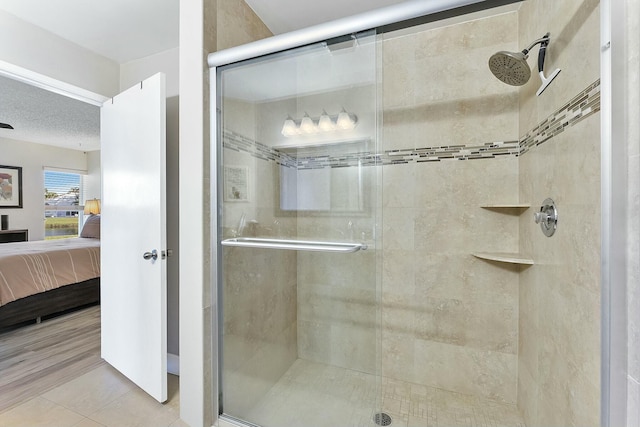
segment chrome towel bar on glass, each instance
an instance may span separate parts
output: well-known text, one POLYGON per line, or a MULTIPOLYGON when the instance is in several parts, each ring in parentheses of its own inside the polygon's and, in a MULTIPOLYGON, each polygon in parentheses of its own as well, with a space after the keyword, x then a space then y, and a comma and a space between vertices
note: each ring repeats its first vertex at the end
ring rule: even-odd
POLYGON ((323 242, 316 241, 294 240, 273 239, 263 238, 227 238, 220 243, 224 246, 245 247, 254 248, 277 249, 304 251, 333 252, 338 253, 351 253, 367 249, 367 245, 362 243, 323 242))

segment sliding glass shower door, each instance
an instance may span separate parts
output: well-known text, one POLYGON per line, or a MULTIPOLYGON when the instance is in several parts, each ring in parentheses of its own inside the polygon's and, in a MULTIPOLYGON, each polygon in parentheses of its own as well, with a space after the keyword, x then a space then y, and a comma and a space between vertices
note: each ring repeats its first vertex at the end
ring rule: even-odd
POLYGON ((222 418, 269 427, 304 426, 321 427, 369 425, 375 413, 379 373, 379 263, 376 256, 380 203, 377 161, 378 95, 377 73, 379 69, 376 38, 374 32, 342 38, 219 68, 218 73, 219 108, 221 112, 219 142, 219 241, 221 248, 219 284, 221 342, 220 381, 222 418))

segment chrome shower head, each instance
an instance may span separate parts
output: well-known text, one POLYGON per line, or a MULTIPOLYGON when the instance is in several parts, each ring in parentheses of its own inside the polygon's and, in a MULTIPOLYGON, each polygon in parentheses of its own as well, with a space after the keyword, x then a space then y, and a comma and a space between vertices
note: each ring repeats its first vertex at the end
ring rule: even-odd
POLYGON ((527 62, 529 52, 535 45, 540 44, 538 59, 538 72, 540 76, 542 84, 536 93, 538 97, 557 76, 561 70, 557 69, 546 78, 544 74, 544 64, 546 49, 550 41, 550 33, 547 33, 541 38, 531 43, 527 48, 520 52, 514 52, 500 51, 491 56, 489 60, 489 66, 490 70, 498 79, 507 84, 515 86, 520 86, 525 84, 530 78, 531 72, 527 62))
POLYGON ((523 85, 529 80, 531 73, 527 60, 528 56, 523 52, 516 52, 500 51, 491 56, 489 60, 489 66, 490 70, 498 79, 507 84, 515 86, 519 86, 523 85))

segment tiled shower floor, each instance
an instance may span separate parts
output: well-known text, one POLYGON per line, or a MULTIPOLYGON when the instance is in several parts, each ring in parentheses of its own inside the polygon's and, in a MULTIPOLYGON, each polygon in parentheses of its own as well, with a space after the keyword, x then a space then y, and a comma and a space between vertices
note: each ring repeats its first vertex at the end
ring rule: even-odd
MULTIPOLYGON (((373 375, 298 359, 249 415, 249 420, 266 427, 374 427, 372 407, 377 406, 376 379, 373 375)), ((391 427, 526 427, 515 405, 500 403, 462 394, 391 379, 383 378, 381 382, 383 411, 393 417, 391 427)))

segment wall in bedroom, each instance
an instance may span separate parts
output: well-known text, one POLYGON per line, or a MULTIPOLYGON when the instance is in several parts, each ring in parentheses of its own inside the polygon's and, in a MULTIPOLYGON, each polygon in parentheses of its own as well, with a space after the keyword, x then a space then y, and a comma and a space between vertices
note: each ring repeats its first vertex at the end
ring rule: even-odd
POLYGON ((44 240, 44 176, 43 171, 44 167, 49 167, 74 170, 84 174, 87 170, 87 155, 84 151, 73 150, 15 140, 0 138, 0 151, 2 155, 1 164, 5 165, 22 167, 23 195, 23 209, 0 209, 0 214, 9 214, 9 229, 29 229, 29 240, 44 240))
POLYGON ((141 81, 159 72, 164 72, 166 76, 166 99, 167 125, 166 153, 167 225, 167 247, 173 250, 173 256, 167 259, 167 313, 168 353, 179 356, 179 223, 179 186, 178 176, 179 146, 178 125, 179 49, 175 48, 144 58, 121 65, 120 80, 120 90, 123 91, 137 84, 141 81))
POLYGON ((101 199, 101 182, 100 159, 100 151, 92 151, 87 153, 87 174, 84 179, 84 193, 87 199, 98 198, 96 199, 101 199))

